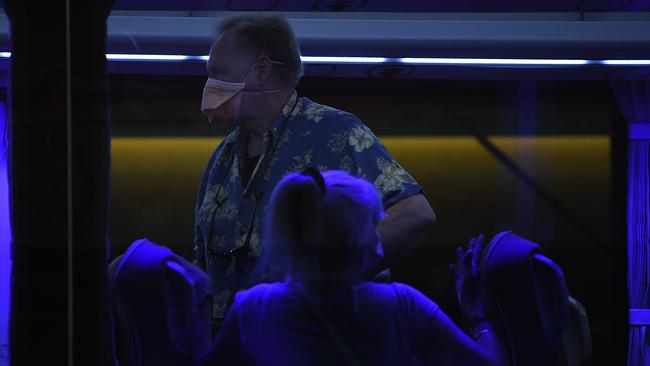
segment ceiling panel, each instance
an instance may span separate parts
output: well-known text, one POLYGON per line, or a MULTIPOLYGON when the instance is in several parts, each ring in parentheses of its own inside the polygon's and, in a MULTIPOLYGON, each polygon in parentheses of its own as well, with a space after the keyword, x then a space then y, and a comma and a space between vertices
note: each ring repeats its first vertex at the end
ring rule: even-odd
MULTIPOLYGON (((509 67, 421 65, 401 61, 402 57, 558 59, 597 60, 625 59, 650 60, 650 12, 523 13, 421 13, 353 12, 343 13, 321 12, 291 12, 287 16, 299 39, 303 56, 375 56, 391 58, 374 64, 334 64, 323 61, 319 64, 305 64, 305 76, 310 77, 392 79, 564 79, 649 78, 650 65, 629 67, 613 66, 594 61, 579 67, 509 67)), ((116 11, 108 20, 107 52, 113 54, 154 55, 207 55, 213 36, 213 23, 227 14, 208 11, 116 11)), ((113 73, 172 75, 206 75, 205 62, 189 58, 181 62, 110 61, 108 69, 113 73)), ((8 18, 0 14, 0 51, 10 51, 8 18)), ((0 72, 6 72, 9 61, 0 57, 0 72)), ((0 77, 0 86, 7 81, 0 77)))
POLYGON ((117 0, 114 6, 114 10, 203 10, 226 11, 340 11, 385 12, 561 12, 584 11, 637 11, 650 10, 650 0, 500 0, 442 0, 434 1, 406 0, 399 1, 391 0, 307 0, 303 1, 289 0, 161 0, 154 1, 148 0, 117 0))

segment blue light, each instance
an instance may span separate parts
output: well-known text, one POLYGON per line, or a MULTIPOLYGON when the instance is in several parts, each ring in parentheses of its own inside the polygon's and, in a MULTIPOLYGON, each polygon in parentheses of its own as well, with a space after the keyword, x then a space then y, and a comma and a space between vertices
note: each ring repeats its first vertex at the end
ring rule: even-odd
MULTIPOLYGON (((311 64, 396 64, 438 66, 496 66, 507 67, 511 66, 526 67, 577 67, 593 65, 608 66, 624 66, 633 67, 650 65, 650 59, 639 59, 597 60, 575 59, 537 59, 515 58, 439 58, 417 57, 402 58, 351 56, 301 56, 302 63, 311 64)), ((110 61, 145 62, 186 62, 207 61, 210 57, 206 55, 135 54, 107 54, 106 58, 110 61)), ((0 52, 0 59, 6 59, 11 57, 11 52, 0 52)))
POLYGON ((0 100, 0 366, 4 366, 9 365, 9 333, 10 291, 11 257, 10 242, 11 244, 11 233, 9 205, 9 190, 7 170, 6 125, 6 117, 5 102, 0 100))
POLYGON ((604 60, 603 63, 607 65, 628 66, 633 66, 650 65, 650 60, 604 60))
POLYGON ((114 61, 204 61, 208 59, 208 56, 201 56, 179 55, 166 55, 144 54, 107 54, 106 56, 107 60, 114 61))
POLYGON ((301 56, 301 60, 305 63, 328 64, 376 64, 389 63, 393 59, 382 57, 368 57, 326 56, 301 56))
POLYGON ((593 61, 576 59, 518 59, 484 58, 402 58, 398 59, 400 63, 409 64, 440 65, 490 65, 513 66, 580 66, 592 63, 593 61))

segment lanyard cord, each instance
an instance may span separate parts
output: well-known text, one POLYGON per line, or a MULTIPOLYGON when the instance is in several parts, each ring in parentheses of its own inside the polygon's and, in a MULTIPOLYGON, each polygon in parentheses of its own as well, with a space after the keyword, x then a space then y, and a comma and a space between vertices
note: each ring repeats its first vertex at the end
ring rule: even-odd
MULTIPOLYGON (((270 153, 261 163, 259 171, 250 178, 251 180, 249 183, 250 191, 253 191, 253 187, 258 188, 259 178, 263 176, 270 165, 272 159, 283 136, 285 128, 289 119, 292 115, 299 101, 297 97, 288 115, 284 119, 277 140, 273 142, 270 153)), ((220 256, 233 256, 237 257, 241 254, 248 254, 250 251, 250 241, 255 227, 254 223, 258 205, 262 198, 264 192, 257 192, 253 195, 254 203, 253 210, 246 234, 243 246, 220 253, 213 253, 220 256)), ((206 267, 207 265, 207 255, 212 253, 211 247, 214 239, 214 221, 217 211, 223 203, 217 201, 214 209, 211 215, 209 233, 205 247, 206 267)), ((232 149, 231 156, 224 174, 220 182, 215 195, 215 199, 217 199, 229 171, 231 170, 234 159, 236 149, 232 149)))
POLYGON ((276 141, 274 141, 269 156, 261 162, 260 171, 252 177, 253 181, 251 185, 251 192, 253 187, 256 187, 256 192, 253 197, 255 202, 250 222, 247 229, 246 237, 243 247, 246 252, 250 252, 250 242, 255 226, 255 219, 257 208, 263 196, 264 192, 258 191, 260 183, 274 156, 278 146, 282 140, 283 134, 289 118, 291 117, 298 103, 298 99, 297 98, 291 110, 284 120, 276 141))

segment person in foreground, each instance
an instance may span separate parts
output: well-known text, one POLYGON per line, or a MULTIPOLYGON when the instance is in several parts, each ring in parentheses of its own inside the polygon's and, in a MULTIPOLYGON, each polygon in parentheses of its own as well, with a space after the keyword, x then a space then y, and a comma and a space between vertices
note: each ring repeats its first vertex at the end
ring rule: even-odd
POLYGON ((385 216, 378 193, 370 183, 340 171, 327 171, 321 174, 314 168, 301 173, 292 173, 285 177, 273 191, 265 229, 263 259, 269 266, 284 269, 285 282, 260 284, 237 294, 218 335, 199 361, 201 365, 477 365, 508 365, 507 354, 483 312, 483 304, 476 287, 477 253, 482 245, 482 237, 472 240, 467 251, 458 248, 459 263, 453 267, 461 306, 473 329, 469 336, 456 326, 438 305, 410 286, 401 283, 381 284, 362 280, 361 270, 368 255, 382 253, 376 226, 385 216))

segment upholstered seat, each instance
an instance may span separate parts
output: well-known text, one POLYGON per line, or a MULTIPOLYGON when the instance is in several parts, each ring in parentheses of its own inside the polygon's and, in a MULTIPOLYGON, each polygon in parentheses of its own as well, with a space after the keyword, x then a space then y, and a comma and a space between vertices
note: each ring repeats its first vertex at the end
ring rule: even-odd
POLYGON ((114 351, 116 364, 134 366, 149 366, 182 365, 191 364, 198 356, 202 349, 206 349, 210 341, 209 301, 208 302, 209 284, 207 276, 199 269, 173 253, 167 248, 153 243, 144 238, 133 243, 124 255, 113 261, 109 267, 109 287, 112 299, 114 320, 114 351))
POLYGON ((488 298, 488 312, 495 322, 499 333, 504 342, 510 357, 512 366, 525 366, 576 365, 587 359, 590 348, 588 325, 585 320, 586 314, 576 312, 576 301, 570 302, 563 272, 559 266, 543 254, 540 246, 509 231, 497 234, 484 249, 481 260, 481 285, 488 298))

